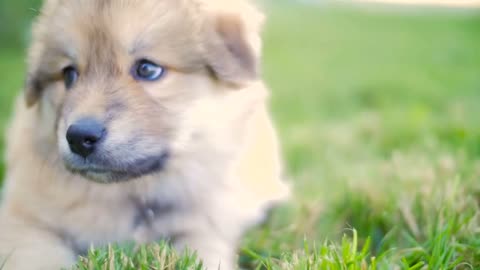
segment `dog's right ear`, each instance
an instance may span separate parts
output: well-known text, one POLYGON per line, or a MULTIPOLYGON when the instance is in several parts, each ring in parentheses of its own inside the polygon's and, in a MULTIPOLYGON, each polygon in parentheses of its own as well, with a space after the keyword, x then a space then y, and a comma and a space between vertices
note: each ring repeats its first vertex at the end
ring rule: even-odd
POLYGON ((37 103, 41 96, 44 87, 44 83, 42 82, 41 77, 38 71, 34 71, 36 72, 29 72, 27 75, 25 86, 25 98, 26 104, 29 108, 33 106, 37 103))
POLYGON ((27 107, 32 107, 38 102, 46 88, 50 85, 49 84, 59 79, 58 74, 50 71, 56 69, 52 68, 56 65, 52 62, 50 62, 54 59, 54 55, 46 53, 44 47, 39 47, 35 44, 31 48, 29 56, 27 76, 25 82, 24 94, 27 107))
POLYGON ((32 107, 38 102, 42 95, 44 89, 52 78, 52 75, 44 71, 50 66, 48 59, 52 59, 51 55, 45 55, 47 51, 45 41, 46 39, 42 38, 48 31, 47 25, 43 23, 43 20, 51 14, 61 0, 44 0, 39 16, 35 21, 32 28, 32 39, 33 41, 29 49, 27 74, 24 87, 24 94, 27 107, 32 107), (43 40, 43 42, 38 42, 38 40, 43 40))

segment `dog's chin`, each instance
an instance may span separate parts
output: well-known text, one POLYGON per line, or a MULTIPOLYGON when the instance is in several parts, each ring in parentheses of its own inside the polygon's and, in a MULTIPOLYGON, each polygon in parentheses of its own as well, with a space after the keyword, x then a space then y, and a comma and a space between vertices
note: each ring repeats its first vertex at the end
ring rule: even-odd
MULTIPOLYGON (((169 158, 168 152, 157 156, 141 159, 126 164, 122 164, 118 162, 114 164, 121 164, 120 166, 110 166, 103 164, 97 164, 90 162, 81 162, 84 164, 75 164, 71 161, 65 160, 65 165, 68 170, 73 173, 81 176, 88 180, 95 182, 104 184, 125 182, 137 179, 150 175, 159 173, 163 171, 169 158)), ((109 163, 108 162, 101 162, 103 163, 109 163)))

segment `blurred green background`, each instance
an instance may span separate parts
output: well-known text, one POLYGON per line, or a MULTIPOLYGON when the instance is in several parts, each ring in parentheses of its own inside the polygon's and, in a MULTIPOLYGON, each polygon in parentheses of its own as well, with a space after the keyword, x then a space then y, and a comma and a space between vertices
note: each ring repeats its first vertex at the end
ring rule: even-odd
MULTIPOLYGON (((30 27, 31 21, 38 13, 41 2, 40 0, 20 0, 10 1, 0 1, 0 72, 1 76, 0 85, 0 131, 1 133, 0 150, 3 155, 4 128, 12 107, 12 101, 14 96, 21 88, 23 84, 25 67, 24 63, 25 59, 25 49, 29 39, 30 33, 30 27)), ((3 164, 0 164, 0 176, 3 176, 3 164)))
POLYGON ((41 2, 40 0, 23 0, 7 1, 9 0, 0 2, 0 33, 1 41, 0 46, 3 48, 15 48, 24 47, 29 36, 29 28, 32 20, 38 13, 41 2))
MULTIPOLYGON (((245 248, 270 256, 301 247, 305 237, 311 241, 335 240, 345 232, 345 228, 357 228, 362 244, 369 236, 372 240, 371 254, 385 254, 391 264, 412 266, 419 262, 429 265, 431 269, 452 269, 462 261, 480 267, 480 234, 478 211, 480 188, 480 14, 478 10, 440 8, 331 4, 299 3, 283 0, 262 3, 269 19, 265 31, 264 76, 272 91, 272 111, 279 129, 287 162, 287 172, 294 186, 294 197, 290 203, 276 211, 272 219, 262 228, 254 230, 244 243, 245 248), (442 230, 450 225, 449 221, 455 222, 455 230, 442 230)), ((21 88, 23 82, 25 53, 31 19, 38 13, 39 0, 2 0, 0 6, 0 126, 4 127, 10 111, 13 97, 21 88)))

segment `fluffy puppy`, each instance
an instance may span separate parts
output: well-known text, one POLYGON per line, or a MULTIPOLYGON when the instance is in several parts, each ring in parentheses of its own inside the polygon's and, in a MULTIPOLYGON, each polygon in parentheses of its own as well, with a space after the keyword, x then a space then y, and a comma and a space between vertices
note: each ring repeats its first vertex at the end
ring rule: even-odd
POLYGON ((238 241, 246 229, 261 220, 267 207, 286 198, 289 190, 280 179, 281 164, 276 136, 266 106, 268 94, 259 76, 261 14, 246 1, 228 0, 47 0, 34 26, 33 41, 29 53, 27 86, 17 101, 15 114, 7 136, 7 173, 0 216, 0 266, 5 261, 4 270, 51 270, 71 266, 79 255, 90 247, 129 241, 143 243, 167 239, 180 251, 187 247, 196 251, 209 269, 234 269, 238 241))

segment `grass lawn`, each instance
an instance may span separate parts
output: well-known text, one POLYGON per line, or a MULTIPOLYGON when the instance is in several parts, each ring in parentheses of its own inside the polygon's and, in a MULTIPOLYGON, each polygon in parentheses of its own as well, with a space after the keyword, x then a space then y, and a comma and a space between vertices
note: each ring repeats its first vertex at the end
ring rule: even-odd
MULTIPOLYGON (((240 264, 248 269, 480 269, 480 14, 473 12, 432 11, 425 13, 394 10, 294 5, 278 0, 269 11, 269 20, 265 34, 265 77, 272 89, 272 110, 281 134, 288 171, 296 193, 291 202, 275 211, 271 219, 261 227, 251 231, 242 245, 240 264)), ((177 269, 196 269, 196 263, 192 256, 177 257, 164 244, 140 248, 118 247, 94 251, 79 263, 78 269, 176 269, 172 267, 162 267, 162 263, 177 262, 177 269)), ((18 51, 0 51, 0 74, 5 75, 0 81, 0 124, 4 124, 11 106, 12 94, 22 83, 22 54, 18 51)))

